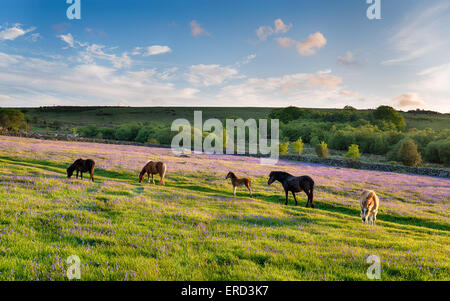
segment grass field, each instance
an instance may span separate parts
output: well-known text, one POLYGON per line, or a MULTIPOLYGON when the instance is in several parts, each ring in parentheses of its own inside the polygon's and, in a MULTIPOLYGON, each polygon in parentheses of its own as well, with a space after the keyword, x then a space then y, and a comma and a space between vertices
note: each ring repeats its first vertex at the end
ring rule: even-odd
POLYGON ((294 162, 281 162, 276 166, 262 166, 256 158, 206 155, 176 156, 166 149, 114 145, 45 141, 0 136, 0 280, 66 280, 67 258, 75 254, 82 260, 81 280, 367 280, 365 256, 376 255, 381 258, 382 280, 450 280, 450 179, 338 168, 294 162), (301 194, 299 205, 284 206, 280 183, 267 186, 267 175, 272 170, 283 170, 298 175, 309 174, 316 182, 315 209, 305 208, 306 198, 301 194), (358 195, 362 189, 375 189, 381 197, 381 207, 376 228, 360 224, 358 195), (169 165, 166 186, 137 183, 137 173, 148 160, 163 160, 169 165), (96 183, 65 178, 65 168, 78 157, 90 157, 97 161, 96 183), (233 199, 231 185, 224 179, 228 170, 253 178, 254 199, 243 189, 233 199))

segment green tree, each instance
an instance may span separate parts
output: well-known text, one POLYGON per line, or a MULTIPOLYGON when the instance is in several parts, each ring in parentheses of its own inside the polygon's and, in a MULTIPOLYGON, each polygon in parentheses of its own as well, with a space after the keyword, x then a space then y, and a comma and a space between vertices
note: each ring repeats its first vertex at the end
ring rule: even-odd
POLYGON ((304 144, 301 137, 293 143, 293 147, 296 152, 299 156, 302 155, 304 144))
POLYGON ((422 164, 422 159, 420 154, 417 149, 417 146, 411 138, 407 138, 403 140, 400 143, 397 156, 402 163, 407 166, 418 166, 422 164))
POLYGON ((383 122, 384 121, 392 123, 396 128, 400 130, 404 130, 406 126, 406 123, 404 118, 402 114, 401 114, 393 108, 389 106, 379 106, 373 113, 374 118, 377 123, 382 124, 383 122))
POLYGON ((327 158, 329 155, 328 148, 327 144, 323 141, 319 144, 316 144, 315 149, 317 155, 322 158, 327 158))
POLYGON ((357 144, 353 144, 349 146, 348 151, 344 156, 352 160, 358 160, 361 155, 361 153, 359 151, 359 147, 357 144))
POLYGON ((0 127, 8 131, 17 131, 22 128, 26 125, 26 121, 25 116, 20 110, 14 109, 0 109, 0 127))
POLYGON ((289 148, 289 144, 291 143, 288 142, 284 142, 286 143, 279 143, 279 153, 280 155, 284 155, 288 153, 289 148))

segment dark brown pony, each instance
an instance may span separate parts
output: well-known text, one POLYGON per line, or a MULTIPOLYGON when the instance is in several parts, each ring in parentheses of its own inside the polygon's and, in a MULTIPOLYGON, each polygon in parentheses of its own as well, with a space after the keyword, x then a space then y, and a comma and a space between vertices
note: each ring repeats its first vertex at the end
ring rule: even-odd
POLYGON ((139 183, 140 183, 144 180, 145 174, 147 174, 149 183, 150 183, 150 174, 152 177, 153 184, 155 184, 154 178, 154 174, 159 174, 161 178, 160 185, 165 185, 164 181, 166 170, 167 169, 166 164, 162 162, 158 162, 150 161, 144 167, 140 173, 139 178, 139 183))
POLYGON ((314 208, 313 199, 314 181, 308 176, 295 177, 288 173, 280 171, 272 171, 269 176, 268 185, 270 185, 275 181, 279 181, 282 185, 285 191, 286 201, 285 205, 288 205, 288 197, 289 191, 292 192, 296 204, 297 206, 297 201, 295 193, 303 191, 307 194, 308 199, 306 207, 314 208))
POLYGON ((76 177, 78 180, 79 172, 81 172, 81 179, 83 179, 83 173, 85 172, 89 172, 90 174, 90 179, 93 183, 94 181, 94 172, 95 164, 94 160, 90 159, 85 160, 81 159, 77 159, 67 170, 67 177, 70 178, 72 177, 74 171, 76 171, 76 177))

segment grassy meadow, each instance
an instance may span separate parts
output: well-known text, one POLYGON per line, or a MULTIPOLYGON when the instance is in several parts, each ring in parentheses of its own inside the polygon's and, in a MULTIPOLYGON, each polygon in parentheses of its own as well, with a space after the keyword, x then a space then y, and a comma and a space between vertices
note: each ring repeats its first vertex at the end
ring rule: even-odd
POLYGON ((381 257, 381 280, 450 280, 450 203, 450 180, 422 176, 347 169, 294 162, 279 162, 277 166, 262 166, 256 158, 210 155, 175 156, 167 149, 117 145, 47 141, 0 136, 0 280, 66 280, 67 258, 76 254, 81 260, 81 280, 366 280, 366 256, 375 255, 381 257), (283 170, 298 175, 310 175, 316 182, 315 201, 316 209, 305 208, 306 195, 299 195, 299 205, 295 206, 291 196, 289 206, 284 206, 281 184, 267 185, 267 175, 272 170, 283 170), (381 197, 381 207, 376 228, 361 224, 358 197, 362 189, 375 189, 381 197), (148 160, 164 160, 168 166, 166 187, 138 182, 137 173, 148 160), (65 171, 69 164, 79 157, 96 159, 95 183, 66 178, 65 171), (228 170, 253 179, 254 198, 250 198, 245 189, 238 189, 238 196, 233 198, 231 185, 224 179, 228 170))

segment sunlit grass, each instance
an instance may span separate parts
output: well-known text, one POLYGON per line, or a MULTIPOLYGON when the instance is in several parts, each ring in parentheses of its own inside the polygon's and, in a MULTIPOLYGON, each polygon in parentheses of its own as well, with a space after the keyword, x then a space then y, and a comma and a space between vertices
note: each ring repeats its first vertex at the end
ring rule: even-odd
POLYGON ((56 149, 51 142, 52 156, 32 153, 30 145, 34 140, 23 139, 11 149, 0 144, 0 280, 66 280, 67 259, 71 254, 80 257, 82 264, 82 280, 367 280, 365 258, 369 255, 381 256, 382 280, 449 280, 450 231, 448 206, 450 180, 413 176, 414 185, 406 186, 412 179, 402 180, 402 175, 383 178, 384 174, 302 165, 279 165, 282 170, 294 169, 296 174, 311 173, 316 180, 316 209, 305 208, 306 198, 301 194, 298 206, 293 206, 292 197, 289 205, 285 207, 280 185, 267 186, 266 171, 274 167, 260 167, 258 163, 218 158, 213 162, 217 168, 211 168, 212 160, 208 157, 179 159, 167 152, 159 154, 169 165, 166 186, 138 183, 136 172, 156 150, 150 156, 135 148, 126 146, 103 150, 101 159, 95 156, 95 144, 60 143, 56 149), (375 186, 382 200, 377 227, 370 227, 361 224, 357 199, 360 189, 375 186), (98 161, 95 183, 65 178, 65 169, 70 161, 66 156, 68 148, 73 148, 72 158, 92 156, 98 161), (225 180, 223 170, 232 169, 251 176, 254 187, 254 198, 250 198, 245 188, 238 190, 237 198, 233 198, 231 185, 225 180), (103 161, 120 153, 121 161, 103 161), (396 191, 399 186, 411 188, 396 191))

